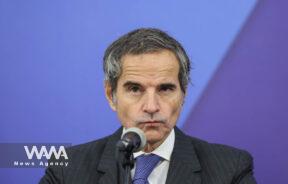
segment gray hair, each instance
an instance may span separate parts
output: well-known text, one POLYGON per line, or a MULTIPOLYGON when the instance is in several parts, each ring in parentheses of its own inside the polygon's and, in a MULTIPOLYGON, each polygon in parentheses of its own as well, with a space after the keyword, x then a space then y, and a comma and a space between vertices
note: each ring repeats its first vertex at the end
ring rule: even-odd
POLYGON ((103 60, 103 66, 105 77, 105 81, 111 85, 112 93, 115 93, 117 87, 117 83, 122 71, 121 65, 122 67, 121 61, 122 57, 128 54, 137 55, 147 53, 158 52, 162 50, 168 50, 174 53, 179 62, 180 67, 178 77, 181 89, 183 93, 186 93, 187 86, 190 80, 190 61, 184 49, 179 42, 170 36, 166 33, 158 29, 152 28, 141 28, 130 32, 122 36, 111 44, 106 50, 103 60))

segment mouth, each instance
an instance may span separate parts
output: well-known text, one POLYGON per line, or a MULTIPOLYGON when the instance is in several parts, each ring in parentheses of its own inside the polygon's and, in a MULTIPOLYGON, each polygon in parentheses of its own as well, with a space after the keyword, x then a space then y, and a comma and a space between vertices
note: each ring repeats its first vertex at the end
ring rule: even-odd
POLYGON ((146 121, 148 122, 144 122, 140 123, 143 124, 145 126, 150 126, 148 127, 155 126, 159 126, 164 123, 160 121, 146 121))

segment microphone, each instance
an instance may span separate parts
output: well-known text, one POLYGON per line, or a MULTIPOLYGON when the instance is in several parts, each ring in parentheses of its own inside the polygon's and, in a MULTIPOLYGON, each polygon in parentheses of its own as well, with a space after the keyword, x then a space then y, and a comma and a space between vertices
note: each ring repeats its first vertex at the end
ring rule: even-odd
POLYGON ((115 155, 118 162, 121 164, 125 171, 124 178, 124 183, 127 184, 131 183, 131 168, 133 168, 134 164, 133 152, 136 152, 142 150, 146 144, 146 138, 143 131, 141 129, 134 127, 133 127, 126 130, 119 141, 117 142, 116 147, 118 150, 115 155))
POLYGON ((121 151, 129 153, 136 152, 142 150, 146 144, 146 138, 144 133, 141 129, 134 127, 127 129, 123 135, 122 134, 121 140, 118 141, 116 147, 117 145, 118 150, 121 151))

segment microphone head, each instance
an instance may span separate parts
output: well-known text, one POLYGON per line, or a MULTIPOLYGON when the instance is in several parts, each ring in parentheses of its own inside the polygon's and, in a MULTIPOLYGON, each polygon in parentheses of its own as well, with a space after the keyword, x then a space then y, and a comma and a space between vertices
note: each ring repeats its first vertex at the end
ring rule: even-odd
POLYGON ((131 128, 126 129, 124 134, 123 134, 121 138, 123 139, 126 135, 131 134, 129 133, 135 134, 139 137, 140 141, 140 144, 138 148, 132 151, 135 152, 142 150, 145 147, 146 143, 146 137, 144 133, 141 129, 135 127, 131 127, 131 128))

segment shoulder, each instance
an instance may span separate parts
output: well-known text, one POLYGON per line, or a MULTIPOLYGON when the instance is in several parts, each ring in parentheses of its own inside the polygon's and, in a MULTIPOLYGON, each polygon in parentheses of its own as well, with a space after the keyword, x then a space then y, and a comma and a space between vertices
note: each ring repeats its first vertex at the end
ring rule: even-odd
POLYGON ((253 158, 250 153, 245 150, 226 145, 213 143, 208 142, 194 137, 188 136, 188 138, 191 142, 195 150, 200 163, 202 168, 205 172, 212 173, 217 173, 218 176, 221 175, 231 176, 235 181, 239 181, 244 177, 249 176, 249 177, 253 175, 253 158))
POLYGON ((72 158, 77 157, 80 155, 85 156, 89 155, 90 154, 94 154, 94 156, 97 156, 97 154, 101 154, 101 153, 104 149, 106 144, 110 137, 111 136, 108 136, 103 138, 89 142, 77 145, 76 145, 66 148, 67 155, 72 158))
POLYGON ((221 144, 210 143, 206 141, 194 137, 188 136, 186 137, 192 145, 195 151, 203 172, 210 176, 210 179, 206 178, 207 182, 209 180, 214 181, 219 180, 219 176, 221 176, 221 180, 225 181, 226 179, 234 182, 231 183, 237 183, 243 181, 250 183, 256 183, 253 174, 253 159, 251 155, 246 150, 240 149, 234 147, 221 144))
MULTIPOLYGON (((108 136, 94 141, 69 147, 65 149, 68 159, 62 157, 58 160, 54 159, 49 160, 49 164, 50 166, 46 169, 45 174, 39 183, 44 184, 53 183, 57 180, 57 183, 64 183, 65 179, 67 183, 71 183, 73 179, 76 175, 91 179, 91 172, 88 171, 97 169, 99 163, 103 155, 105 149, 107 149, 107 145, 111 139, 115 139, 115 134, 108 136), (58 166, 56 166, 56 163, 59 163, 58 166), (64 163, 61 166, 60 163, 64 163)), ((97 177, 100 175, 94 174, 93 177, 97 177)))
POLYGON ((102 158, 106 154, 114 151, 115 146, 118 139, 122 132, 118 129, 114 134, 98 139, 94 141, 89 142, 82 144, 77 145, 66 148, 67 155, 69 160, 69 163, 70 167, 74 167, 75 165, 80 166, 80 165, 91 166, 93 165, 93 167, 97 166, 99 162, 102 158))
POLYGON ((101 155, 104 150, 105 150, 107 146, 111 146, 111 142, 115 144, 120 137, 122 132, 122 128, 121 127, 112 134, 96 140, 89 142, 72 146, 67 148, 66 149, 68 155, 73 158, 74 157, 79 155, 92 154, 93 154, 93 157, 97 156, 99 154, 101 155))
POLYGON ((236 159, 242 156, 248 158, 246 159, 250 159, 252 158, 250 154, 245 150, 241 149, 235 147, 222 144, 214 143, 210 143, 208 142, 194 137, 188 136, 196 151, 198 156, 201 157, 223 157, 226 159, 236 159))
POLYGON ((223 159, 236 160, 240 158, 240 157, 244 157, 248 159, 252 159, 251 155, 245 150, 241 149, 235 147, 222 144, 215 143, 211 143, 207 141, 194 137, 185 134, 180 130, 176 127, 175 133, 177 138, 182 140, 182 142, 185 142, 184 146, 188 146, 191 145, 194 149, 199 159, 216 159, 214 158, 223 159))
POLYGON ((201 166, 202 170, 209 172, 220 174, 224 172, 233 173, 240 172, 244 170, 247 171, 251 171, 253 168, 253 159, 251 155, 245 150, 226 145, 214 143, 210 143, 201 139, 186 135, 178 129, 175 130, 176 135, 176 139, 178 139, 178 144, 181 144, 181 146, 177 145, 178 151, 187 149, 189 146, 191 151, 192 149, 197 158, 196 158, 201 166))

